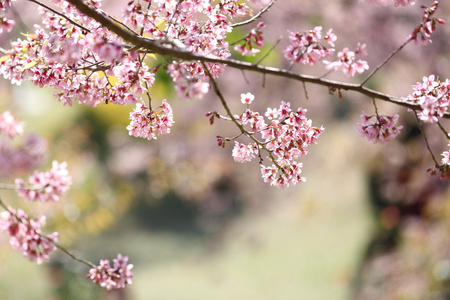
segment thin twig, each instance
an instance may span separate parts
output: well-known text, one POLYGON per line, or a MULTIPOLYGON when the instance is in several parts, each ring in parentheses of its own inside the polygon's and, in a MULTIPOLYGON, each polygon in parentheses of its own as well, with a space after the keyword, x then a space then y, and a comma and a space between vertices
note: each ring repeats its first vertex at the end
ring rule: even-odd
POLYGON ((248 137, 252 140, 269 154, 270 159, 280 171, 284 173, 285 171, 276 161, 276 160, 273 156, 273 152, 267 148, 264 144, 254 137, 253 134, 248 132, 236 119, 233 115, 225 99, 212 75, 204 62, 201 62, 205 71, 209 78, 212 84, 214 90, 216 94, 219 98, 224 108, 231 120, 239 129, 244 135, 248 137))
POLYGON ((29 1, 39 5, 52 12, 62 17, 74 25, 80 28, 86 32, 91 32, 89 29, 67 17, 67 16, 62 13, 59 12, 48 6, 47 5, 36 0, 27 0, 29 1))
POLYGON ((426 144, 426 146, 432 158, 435 163, 436 166, 440 165, 439 164, 436 159, 429 145, 428 139, 421 124, 416 111, 413 111, 414 115, 415 115, 418 126, 426 144))
POLYGON ((438 126, 445 135, 448 140, 450 140, 450 135, 443 126, 439 120, 438 123, 437 121, 438 126))
POLYGON ((262 15, 263 14, 269 10, 272 5, 276 2, 276 0, 272 0, 266 7, 259 11, 256 15, 249 19, 241 22, 230 25, 233 27, 236 27, 246 25, 261 17, 262 15))
MULTIPOLYGON (((277 68, 259 65, 233 59, 226 59, 220 58, 210 55, 201 55, 193 53, 184 48, 177 47, 173 45, 167 46, 167 40, 156 40, 134 35, 116 24, 102 14, 91 8, 81 0, 67 0, 81 11, 81 12, 95 20, 111 31, 118 35, 124 40, 143 50, 153 53, 171 57, 188 61, 197 61, 224 64, 236 69, 247 70, 281 77, 321 85, 338 90, 354 91, 372 98, 376 98, 385 101, 414 110, 420 110, 420 105, 411 103, 402 99, 377 91, 368 88, 359 84, 346 83, 297 73, 284 69, 277 68)), ((446 113, 443 117, 450 118, 450 114, 446 113)))
MULTIPOLYGON (((83 259, 76 256, 68 250, 56 242, 49 238, 45 235, 34 230, 40 237, 46 240, 52 244, 58 249, 70 257, 74 260, 84 264, 92 268, 96 267, 97 266, 89 261, 83 259)), ((0 199, 0 206, 5 210, 11 214, 17 221, 22 223, 23 224, 28 227, 29 225, 24 223, 22 219, 17 217, 17 215, 5 204, 1 198, 0 199)))
POLYGON ((374 76, 377 71, 381 68, 396 54, 405 47, 408 43, 412 41, 414 39, 411 37, 405 41, 402 45, 395 50, 380 64, 374 69, 371 72, 361 83, 360 85, 363 86, 370 78, 374 76))
POLYGON ((309 100, 309 98, 307 88, 305 82, 302 82, 302 84, 303 86, 306 99, 309 100))
POLYGON ((267 53, 266 53, 254 64, 258 65, 275 49, 278 45, 280 42, 282 38, 283 37, 279 37, 276 42, 267 53))

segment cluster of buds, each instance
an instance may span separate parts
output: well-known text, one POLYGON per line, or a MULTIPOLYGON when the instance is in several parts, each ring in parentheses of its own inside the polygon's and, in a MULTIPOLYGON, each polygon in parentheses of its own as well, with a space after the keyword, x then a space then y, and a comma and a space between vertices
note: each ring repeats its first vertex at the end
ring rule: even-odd
POLYGON ((414 29, 413 33, 412 33, 411 37, 415 42, 417 44, 424 44, 431 43, 430 35, 434 32, 436 28, 436 24, 445 24, 445 21, 439 18, 434 18, 433 16, 437 9, 439 2, 434 0, 430 7, 422 6, 425 10, 422 16, 422 21, 420 25, 414 29))
POLYGON ((259 22, 256 27, 257 28, 252 29, 248 35, 244 38, 243 39, 243 43, 235 46, 234 49, 239 52, 243 55, 253 55, 259 52, 260 52, 260 50, 254 47, 262 47, 264 39, 262 35, 263 34, 262 29, 265 28, 265 24, 263 22, 259 22))

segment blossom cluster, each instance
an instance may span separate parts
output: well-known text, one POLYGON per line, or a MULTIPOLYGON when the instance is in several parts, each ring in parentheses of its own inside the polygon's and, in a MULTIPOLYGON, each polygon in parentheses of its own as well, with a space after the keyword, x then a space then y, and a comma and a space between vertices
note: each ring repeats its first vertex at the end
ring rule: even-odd
POLYGON ((419 82, 411 88, 415 91, 405 99, 406 101, 420 105, 421 109, 418 113, 418 117, 423 121, 429 123, 438 123, 438 117, 442 117, 447 110, 447 108, 450 104, 450 80, 447 79, 442 82, 434 75, 427 76, 429 77, 423 76, 423 83, 419 82))
MULTIPOLYGON (((302 163, 297 161, 301 156, 307 154, 309 145, 316 142, 317 138, 321 135, 324 129, 316 127, 312 127, 311 120, 306 118, 306 114, 307 110, 300 108, 295 111, 290 108, 290 103, 282 101, 279 108, 268 108, 264 116, 247 108, 243 114, 232 117, 245 129, 244 134, 253 140, 247 144, 236 141, 232 153, 234 160, 241 163, 250 161, 258 155, 260 159, 262 177, 264 181, 281 188, 287 187, 305 181, 305 178, 301 176, 302 168, 302 163), (262 151, 267 152, 271 164, 267 165, 262 164, 262 151), (261 139, 257 139, 256 135, 260 135, 261 139)), ((241 94, 241 102, 247 105, 253 101, 254 97, 251 93, 241 94)), ((219 136, 218 138, 219 146, 223 146, 227 139, 219 136)))
POLYGON ((130 123, 127 127, 127 129, 132 136, 145 138, 149 140, 153 139, 157 139, 157 135, 161 135, 170 133, 170 129, 174 123, 173 116, 173 112, 171 107, 165 98, 160 105, 157 110, 153 110, 147 107, 142 103, 138 103, 135 108, 133 112, 130 113, 130 123))
POLYGON ((290 44, 284 51, 285 58, 293 63, 299 63, 313 65, 334 53, 334 43, 337 39, 336 35, 332 33, 332 29, 328 30, 323 39, 327 43, 329 47, 325 46, 322 41, 322 26, 318 26, 307 32, 296 32, 288 31, 290 40, 290 44))
POLYGON ((72 182, 71 177, 67 169, 67 162, 59 163, 53 160, 52 167, 49 171, 43 172, 39 172, 35 171, 29 178, 27 186, 22 179, 18 178, 15 181, 17 187, 17 191, 19 195, 30 201, 40 201, 47 202, 51 201, 55 202, 59 201, 61 196, 68 190, 72 182))
POLYGON ((30 218, 24 211, 20 209, 16 211, 9 207, 7 211, 3 211, 0 215, 0 229, 10 235, 10 243, 13 248, 21 253, 31 261, 39 264, 49 260, 49 255, 57 249, 54 243, 58 243, 58 233, 56 232, 46 236, 42 235, 41 231, 41 227, 45 221, 45 217, 43 216, 36 218, 30 218))
POLYGON ((403 126, 396 126, 397 121, 399 117, 398 113, 392 116, 378 115, 367 115, 363 112, 361 116, 362 122, 358 124, 358 131, 370 141, 374 143, 378 143, 382 144, 386 143, 390 141, 398 135, 403 126))
POLYGON ((326 64, 328 69, 332 69, 336 71, 342 71, 348 76, 355 76, 356 73, 362 73, 369 68, 367 61, 355 58, 358 56, 363 57, 367 55, 365 49, 366 45, 358 43, 356 51, 351 51, 346 47, 342 51, 338 52, 337 58, 331 61, 329 61, 324 59, 334 54, 335 50, 335 44, 334 43, 337 39, 336 35, 332 33, 332 29, 328 30, 324 37, 322 38, 322 26, 318 26, 307 32, 293 32, 289 31, 289 35, 291 44, 284 50, 285 59, 287 59, 292 63, 300 63, 314 65, 319 61, 323 61, 324 64, 326 64), (325 40, 329 46, 323 45, 325 40))
POLYGON ((0 115, 0 134, 6 135, 8 138, 12 139, 23 134, 24 127, 24 123, 15 119, 13 115, 8 111, 6 111, 1 114, 0 115))
POLYGON ((260 50, 254 47, 262 47, 264 39, 262 35, 263 34, 262 29, 266 27, 264 23, 263 22, 259 22, 256 27, 257 28, 252 29, 248 35, 244 38, 242 43, 235 46, 234 49, 239 52, 243 55, 253 55, 260 52, 260 50))
POLYGON ((118 254, 117 258, 113 259, 113 263, 112 267, 109 260, 101 260, 98 266, 91 268, 89 272, 86 277, 92 279, 93 282, 108 290, 124 288, 127 284, 131 284, 132 282, 133 275, 131 271, 133 265, 128 263, 128 257, 118 254))
POLYGON ((332 61, 328 61, 324 60, 324 62, 327 66, 328 69, 332 69, 336 71, 340 70, 341 71, 348 76, 351 77, 355 76, 356 72, 360 74, 369 69, 369 64, 365 61, 360 59, 356 59, 356 56, 364 57, 368 55, 365 50, 366 45, 358 43, 356 51, 351 51, 347 48, 345 48, 339 52, 336 59, 332 61))
POLYGON ((5 111, 0 116, 0 167, 0 176, 10 175, 14 172, 21 171, 26 171, 34 169, 42 163, 46 149, 46 142, 40 137, 33 134, 28 134, 18 142, 12 140, 24 134, 24 123, 16 119, 9 111, 5 111))
MULTIPOLYGON (((25 39, 19 39, 12 43, 12 48, 4 51, 4 55, 0 61, 0 74, 14 84, 19 84, 27 77, 39 87, 50 86, 56 90, 55 96, 65 105, 72 105, 73 101, 95 107, 101 103, 112 103, 122 105, 138 103, 154 82, 156 69, 149 67, 149 61, 144 59, 147 54, 142 54, 124 44, 123 40, 103 26, 80 12, 66 0, 53 0, 53 4, 66 18, 39 7, 43 23, 35 26, 35 32, 24 35, 25 39)), ((208 0, 188 0, 180 2, 173 0, 154 0, 149 6, 139 1, 130 1, 123 11, 124 25, 140 31, 146 38, 159 39, 162 44, 170 48, 176 47, 197 54, 220 58, 227 58, 231 56, 226 36, 232 29, 231 22, 234 18, 248 16, 251 10, 247 5, 237 0, 221 0, 216 3, 208 0)), ((175 84, 175 88, 181 98, 201 98, 209 89, 207 76, 201 63, 197 61, 186 62, 169 60, 164 68, 171 76, 175 84)), ((262 43, 261 29, 263 25, 259 26, 249 34, 248 40, 257 45, 262 43)), ((207 63, 209 70, 216 78, 224 71, 224 65, 207 63)), ((89 0, 85 3, 105 16, 106 12, 100 9, 101 1, 89 0)), ((2 7, 7 8, 11 1, 2 1, 2 7)))
POLYGON ((436 11, 438 7, 439 1, 435 1, 428 7, 422 6, 425 10, 422 16, 422 21, 420 25, 414 29, 413 34, 412 32, 411 37, 415 42, 417 44, 424 44, 431 43, 430 35, 434 32, 436 28, 436 24, 445 24, 445 21, 439 18, 434 18, 433 16, 436 11))

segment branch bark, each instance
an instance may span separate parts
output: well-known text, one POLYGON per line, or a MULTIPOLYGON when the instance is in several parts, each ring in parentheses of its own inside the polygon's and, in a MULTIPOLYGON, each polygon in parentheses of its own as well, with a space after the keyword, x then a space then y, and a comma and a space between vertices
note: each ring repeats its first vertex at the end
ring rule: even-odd
MULTIPOLYGON (((374 98, 389 102, 396 105, 415 110, 421 110, 420 105, 411 103, 399 98, 368 88, 360 84, 348 83, 317 77, 301 74, 285 69, 266 66, 255 64, 234 59, 223 59, 211 56, 204 56, 193 53, 184 48, 177 47, 169 40, 164 38, 157 40, 149 39, 136 34, 116 24, 109 18, 105 15, 87 5, 81 0, 67 0, 81 12, 95 20, 105 27, 119 36, 125 41, 131 44, 136 48, 149 52, 187 61, 199 61, 213 63, 224 64, 230 67, 242 70, 246 70, 260 73, 282 77, 306 83, 306 82, 320 85, 339 90, 352 91, 368 96, 370 98, 374 98)), ((445 113, 444 118, 450 118, 450 113, 445 113)))

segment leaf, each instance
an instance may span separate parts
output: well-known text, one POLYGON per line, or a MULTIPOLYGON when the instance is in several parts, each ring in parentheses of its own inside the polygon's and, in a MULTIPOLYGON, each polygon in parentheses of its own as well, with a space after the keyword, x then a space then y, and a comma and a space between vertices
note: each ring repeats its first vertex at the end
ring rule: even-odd
POLYGON ((4 62, 5 61, 6 61, 12 57, 10 55, 6 55, 0 58, 0 63, 4 62))
POLYGON ((40 60, 38 59, 35 60, 30 62, 21 69, 19 71, 21 72, 25 70, 29 69, 35 66, 40 63, 40 60))
POLYGON ((35 39, 35 35, 33 34, 29 34, 21 33, 22 35, 26 37, 34 40, 35 39))

